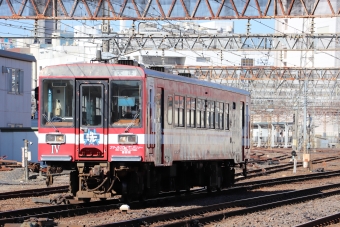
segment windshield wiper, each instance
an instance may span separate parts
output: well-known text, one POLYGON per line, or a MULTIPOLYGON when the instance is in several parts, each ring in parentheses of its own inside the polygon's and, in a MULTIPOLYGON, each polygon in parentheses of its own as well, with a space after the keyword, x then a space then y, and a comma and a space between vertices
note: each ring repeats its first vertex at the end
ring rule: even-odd
POLYGON ((131 125, 134 125, 135 121, 139 115, 139 109, 136 114, 134 116, 131 123, 129 124, 125 130, 125 133, 128 133, 129 129, 133 126, 131 125))
POLYGON ((42 114, 42 115, 45 119, 45 120, 51 124, 54 128, 56 132, 60 132, 59 131, 52 122, 53 121, 48 120, 47 116, 45 115, 47 114, 42 114))

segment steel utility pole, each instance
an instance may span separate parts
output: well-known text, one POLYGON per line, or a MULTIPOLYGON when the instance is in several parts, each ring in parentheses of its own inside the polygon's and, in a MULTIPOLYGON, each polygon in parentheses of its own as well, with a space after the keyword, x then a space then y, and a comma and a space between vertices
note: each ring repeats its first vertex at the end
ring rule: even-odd
POLYGON ((25 181, 27 182, 29 178, 28 165, 28 145, 29 141, 25 139, 24 140, 24 158, 25 174, 25 181))

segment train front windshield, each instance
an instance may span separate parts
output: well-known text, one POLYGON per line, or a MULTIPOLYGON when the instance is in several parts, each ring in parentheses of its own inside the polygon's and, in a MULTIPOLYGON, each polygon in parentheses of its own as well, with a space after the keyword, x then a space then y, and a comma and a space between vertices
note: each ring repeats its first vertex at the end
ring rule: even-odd
MULTIPOLYGON (((75 102, 74 96, 75 94, 75 86, 73 80, 63 80, 47 79, 43 81, 42 88, 41 124, 45 126, 51 126, 55 125, 62 126, 74 126, 75 102), (49 123, 49 121, 54 123, 49 123)), ((105 97, 106 100, 111 100, 108 109, 109 110, 110 122, 111 127, 126 127, 130 125, 132 127, 137 127, 141 126, 142 96, 142 81, 136 80, 112 80, 110 83, 110 91, 109 93, 111 97, 105 97)), ((100 108, 100 97, 93 99, 95 97, 95 93, 87 91, 91 87, 84 87, 83 95, 90 94, 91 96, 91 100, 94 101, 93 105, 95 105, 96 109, 100 108)), ((96 115, 101 115, 104 113, 96 113, 96 115)), ((86 107, 86 101, 85 103, 82 109, 86 107)))
POLYGON ((111 87, 110 91, 111 97, 111 107, 110 105, 111 113, 111 125, 114 127, 127 126, 129 125, 136 126, 140 124, 141 114, 142 109, 141 104, 141 96, 142 92, 141 85, 141 81, 127 80, 116 80, 111 82, 110 87, 111 87))
POLYGON ((41 102, 42 124, 45 125, 49 125, 48 121, 55 122, 64 122, 65 126, 72 126, 74 117, 74 82, 71 80, 44 80, 42 86, 42 104, 41 102))

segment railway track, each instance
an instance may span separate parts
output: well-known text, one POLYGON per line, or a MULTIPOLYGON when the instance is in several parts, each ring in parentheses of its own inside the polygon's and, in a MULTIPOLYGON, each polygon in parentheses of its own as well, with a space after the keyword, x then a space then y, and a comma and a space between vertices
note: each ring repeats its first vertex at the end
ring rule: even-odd
POLYGON ((296 227, 317 227, 328 226, 334 224, 340 223, 340 213, 336 213, 338 214, 335 214, 321 218, 315 220, 302 224, 295 226, 296 227))
MULTIPOLYGON (((242 173, 240 173, 236 174, 237 178, 235 178, 235 182, 240 181, 246 179, 257 177, 260 175, 266 174, 270 174, 282 171, 288 170, 293 168, 293 163, 292 162, 288 163, 279 165, 272 166, 261 168, 263 169, 249 170, 247 171, 247 175, 246 177, 242 176, 242 173)), ((313 161, 313 164, 332 161, 339 159, 340 159, 340 157, 336 156, 332 157, 330 157, 317 159, 313 161)), ((302 163, 298 163, 297 166, 298 167, 302 167, 303 165, 302 163)))
POLYGON ((20 198, 36 196, 49 195, 49 194, 60 193, 68 192, 69 188, 69 186, 59 186, 57 187, 51 187, 45 188, 31 189, 16 191, 7 192, 3 193, 0 193, 0 200, 3 200, 13 198, 20 198))
POLYGON ((111 223, 102 225, 98 225, 95 227, 134 226, 139 226, 143 225, 146 226, 153 224, 153 226, 179 227, 194 226, 199 226, 214 222, 220 221, 228 217, 240 215, 244 215, 258 211, 295 203, 331 196, 336 194, 340 194, 340 184, 329 185, 317 187, 268 195, 240 200, 212 205, 180 211, 157 215, 135 219, 122 222, 111 223), (326 192, 321 192, 324 190, 329 190, 326 192))
MULTIPOLYGON (((46 188, 32 189, 0 193, 0 200, 2 200, 14 198, 22 198, 36 196, 40 196, 52 194, 63 193, 68 192, 69 188, 69 186, 64 185, 66 186, 50 187, 46 188)), ((265 174, 269 174, 287 170, 292 168, 293 164, 294 163, 286 163, 286 164, 271 166, 262 168, 262 169, 253 170, 249 170, 248 173, 247 177, 245 177, 241 176, 241 173, 236 174, 237 178, 236 177, 235 182, 238 182, 242 180, 256 177, 264 174, 263 170, 265 170, 265 174)), ((316 163, 332 161, 340 158, 340 157, 336 157, 331 157, 319 159, 313 161, 314 165, 316 163)), ((278 159, 282 158, 286 160, 285 155, 278 157, 278 159)), ((302 164, 298 162, 298 167, 302 166, 302 164)))
MULTIPOLYGON (((100 212, 118 208, 122 203, 118 200, 108 200, 106 201, 100 201, 78 204, 72 204, 34 208, 4 212, 0 213, 0 225, 4 225, 6 223, 17 223, 32 217, 41 218, 41 217, 56 218, 74 216, 83 214, 100 212)), ((209 196, 216 196, 233 193, 239 193, 261 187, 283 184, 299 181, 330 177, 340 176, 340 170, 338 171, 312 174, 299 176, 276 179, 248 182, 236 184, 235 187, 223 190, 219 192, 209 194, 209 196)), ((143 208, 166 202, 189 200, 207 197, 207 191, 199 192, 199 190, 192 194, 173 195, 169 196, 165 195, 162 197, 148 200, 143 203, 141 202, 132 202, 128 204, 132 209, 136 209, 143 208)))

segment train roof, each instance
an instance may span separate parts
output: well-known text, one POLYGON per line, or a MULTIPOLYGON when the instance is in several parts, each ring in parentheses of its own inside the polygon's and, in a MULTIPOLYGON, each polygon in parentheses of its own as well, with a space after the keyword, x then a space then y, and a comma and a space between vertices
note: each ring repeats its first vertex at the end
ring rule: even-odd
POLYGON ((234 87, 229 86, 216 83, 197 79, 195 78, 191 78, 167 73, 159 72, 154 70, 148 69, 144 69, 145 73, 149 76, 159 78, 167 79, 177 81, 199 85, 218 89, 222 90, 229 91, 246 95, 250 95, 250 92, 249 92, 245 90, 234 87))
POLYGON ((60 65, 48 66, 44 68, 40 71, 40 76, 75 76, 73 77, 80 76, 88 77, 99 76, 106 76, 110 77, 115 76, 115 77, 136 76, 145 77, 145 75, 151 77, 160 78, 177 81, 209 87, 233 92, 246 95, 251 95, 248 91, 241 89, 233 87, 202 80, 171 74, 143 68, 135 66, 115 64, 91 63, 75 63, 73 64, 66 64, 60 65))

